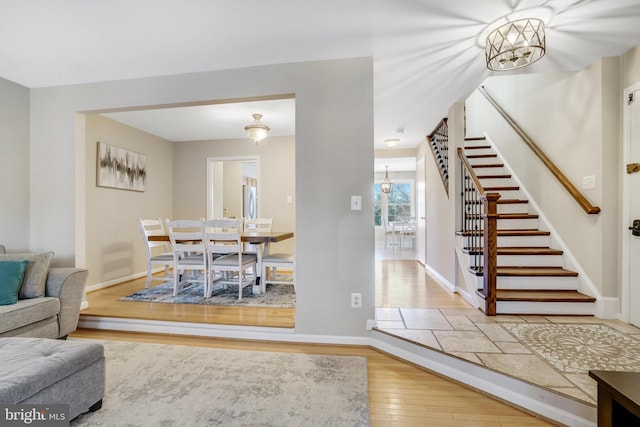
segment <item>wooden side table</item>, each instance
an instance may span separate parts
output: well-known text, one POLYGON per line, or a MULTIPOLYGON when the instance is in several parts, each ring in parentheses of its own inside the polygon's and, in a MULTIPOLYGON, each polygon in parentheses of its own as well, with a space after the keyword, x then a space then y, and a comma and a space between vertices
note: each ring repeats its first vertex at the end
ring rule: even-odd
POLYGON ((621 372, 613 371, 591 370, 588 375, 595 379, 598 385, 597 392, 597 407, 598 427, 604 427, 617 426, 624 427, 640 425, 640 373, 636 372, 621 372))

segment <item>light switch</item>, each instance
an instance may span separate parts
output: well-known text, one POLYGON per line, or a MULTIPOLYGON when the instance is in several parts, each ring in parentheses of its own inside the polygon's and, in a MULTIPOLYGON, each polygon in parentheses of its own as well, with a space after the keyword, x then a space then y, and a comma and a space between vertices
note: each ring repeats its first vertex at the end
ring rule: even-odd
POLYGON ((362 205, 362 196, 360 195, 352 195, 351 198, 351 210, 361 210, 362 208, 361 203, 362 205))
POLYGON ((596 186, 596 177, 594 176, 585 176, 587 177, 583 177, 583 189, 594 189, 596 186))
POLYGON ((293 197, 290 195, 288 195, 287 198, 287 204, 292 204, 293 200, 293 197))

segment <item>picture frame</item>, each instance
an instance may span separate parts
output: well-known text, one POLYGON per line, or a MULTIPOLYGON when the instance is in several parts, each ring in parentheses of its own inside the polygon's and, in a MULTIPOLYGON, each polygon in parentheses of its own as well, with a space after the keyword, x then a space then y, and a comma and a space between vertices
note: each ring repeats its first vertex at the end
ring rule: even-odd
POLYGON ((96 186, 119 189, 142 192, 146 191, 146 177, 147 173, 146 164, 146 155, 108 144, 97 141, 97 150, 96 186))

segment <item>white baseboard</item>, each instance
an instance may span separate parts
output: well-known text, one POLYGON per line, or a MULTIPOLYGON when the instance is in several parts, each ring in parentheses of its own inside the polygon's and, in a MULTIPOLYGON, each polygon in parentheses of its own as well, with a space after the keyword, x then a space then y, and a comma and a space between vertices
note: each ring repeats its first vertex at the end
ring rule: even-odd
POLYGON ((439 282, 441 284, 451 291, 451 292, 455 292, 455 286, 451 283, 434 269, 427 264, 426 263, 425 268, 426 272, 439 282))

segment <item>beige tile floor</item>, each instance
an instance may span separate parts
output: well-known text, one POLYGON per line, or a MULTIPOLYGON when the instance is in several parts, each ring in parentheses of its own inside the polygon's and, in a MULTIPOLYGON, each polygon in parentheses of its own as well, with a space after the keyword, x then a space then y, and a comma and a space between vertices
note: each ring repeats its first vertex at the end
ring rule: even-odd
POLYGON ((489 317, 474 309, 463 310, 406 308, 376 308, 377 327, 392 334, 555 391, 592 404, 596 403, 596 382, 587 375, 590 369, 640 372, 640 329, 615 320, 603 320, 591 317, 531 316, 501 316, 489 317))

